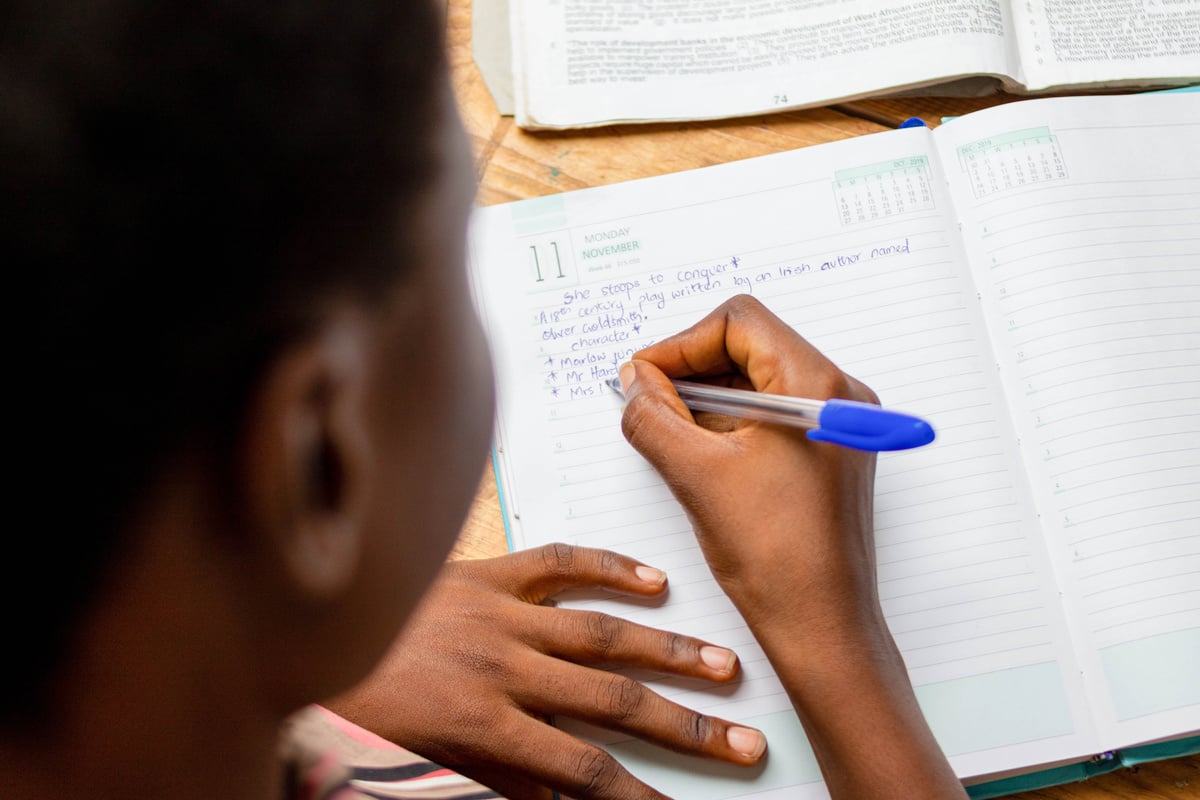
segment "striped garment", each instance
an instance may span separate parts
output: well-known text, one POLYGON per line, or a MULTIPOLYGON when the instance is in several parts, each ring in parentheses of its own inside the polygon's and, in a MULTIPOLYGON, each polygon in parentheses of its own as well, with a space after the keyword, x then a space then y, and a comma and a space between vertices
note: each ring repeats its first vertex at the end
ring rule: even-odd
POLYGON ((474 781, 426 760, 358 726, 322 707, 314 705, 299 711, 286 722, 282 734, 282 753, 286 774, 284 800, 472 800, 502 797, 495 792, 474 781))

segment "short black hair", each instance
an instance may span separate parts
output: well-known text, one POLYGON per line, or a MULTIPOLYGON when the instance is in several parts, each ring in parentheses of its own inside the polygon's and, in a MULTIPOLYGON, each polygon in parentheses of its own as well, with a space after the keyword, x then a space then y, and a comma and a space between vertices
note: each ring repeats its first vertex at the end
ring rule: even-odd
POLYGON ((0 605, 15 626, 6 631, 7 680, 0 704, 0 726, 27 724, 36 716, 77 619, 119 549, 133 509, 165 461, 193 442, 229 439, 257 375, 275 352, 305 331, 317 299, 338 291, 366 300, 402 275, 417 234, 400 224, 435 179, 438 128, 446 84, 442 9, 434 0, 199 0, 17 0, 0 13, 0 259, 9 278, 10 304, 28 316, 9 336, 17 357, 9 392, 17 395, 19 483, 11 511, 24 520, 7 531, 0 605), (32 589, 20 583, 18 569, 32 579, 32 589))

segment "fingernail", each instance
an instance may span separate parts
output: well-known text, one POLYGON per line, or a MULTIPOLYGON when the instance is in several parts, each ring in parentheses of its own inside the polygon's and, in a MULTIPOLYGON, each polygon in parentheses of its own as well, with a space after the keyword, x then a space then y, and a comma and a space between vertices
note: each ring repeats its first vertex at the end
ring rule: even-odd
POLYGON ((635 568, 635 572, 640 579, 649 584, 656 586, 661 586, 666 580, 666 574, 660 570, 648 566, 640 565, 635 568))
POLYGON ((727 741, 731 749, 742 755, 752 759, 758 759, 766 749, 766 740, 762 733, 753 729, 733 726, 727 730, 727 741))
POLYGON ((700 648, 700 656, 703 662, 710 668, 719 672, 728 672, 732 670, 736 658, 734 653, 730 650, 723 648, 712 646, 704 646, 700 648))
POLYGON ((622 387, 623 392, 628 392, 630 386, 633 382, 636 374, 636 370, 631 362, 626 362, 619 367, 619 377, 622 387))

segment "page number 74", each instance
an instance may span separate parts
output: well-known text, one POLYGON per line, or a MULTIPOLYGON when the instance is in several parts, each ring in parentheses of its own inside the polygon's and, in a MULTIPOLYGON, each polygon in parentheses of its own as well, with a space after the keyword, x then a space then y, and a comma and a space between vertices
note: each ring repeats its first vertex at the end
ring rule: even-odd
POLYGON ((773 96, 773 105, 779 106, 780 105, 784 105, 788 103, 788 96, 785 94, 777 94, 773 96))

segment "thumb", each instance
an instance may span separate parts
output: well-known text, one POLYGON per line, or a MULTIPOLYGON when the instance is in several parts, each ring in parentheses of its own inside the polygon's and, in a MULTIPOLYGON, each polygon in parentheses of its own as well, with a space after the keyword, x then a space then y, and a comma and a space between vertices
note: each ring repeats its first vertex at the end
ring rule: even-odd
POLYGON ((671 486, 677 486, 684 467, 698 468, 711 454, 719 436, 697 425, 692 414, 680 398, 666 375, 651 362, 634 360, 623 365, 619 373, 626 400, 622 421, 622 432, 627 440, 663 477, 671 486))

